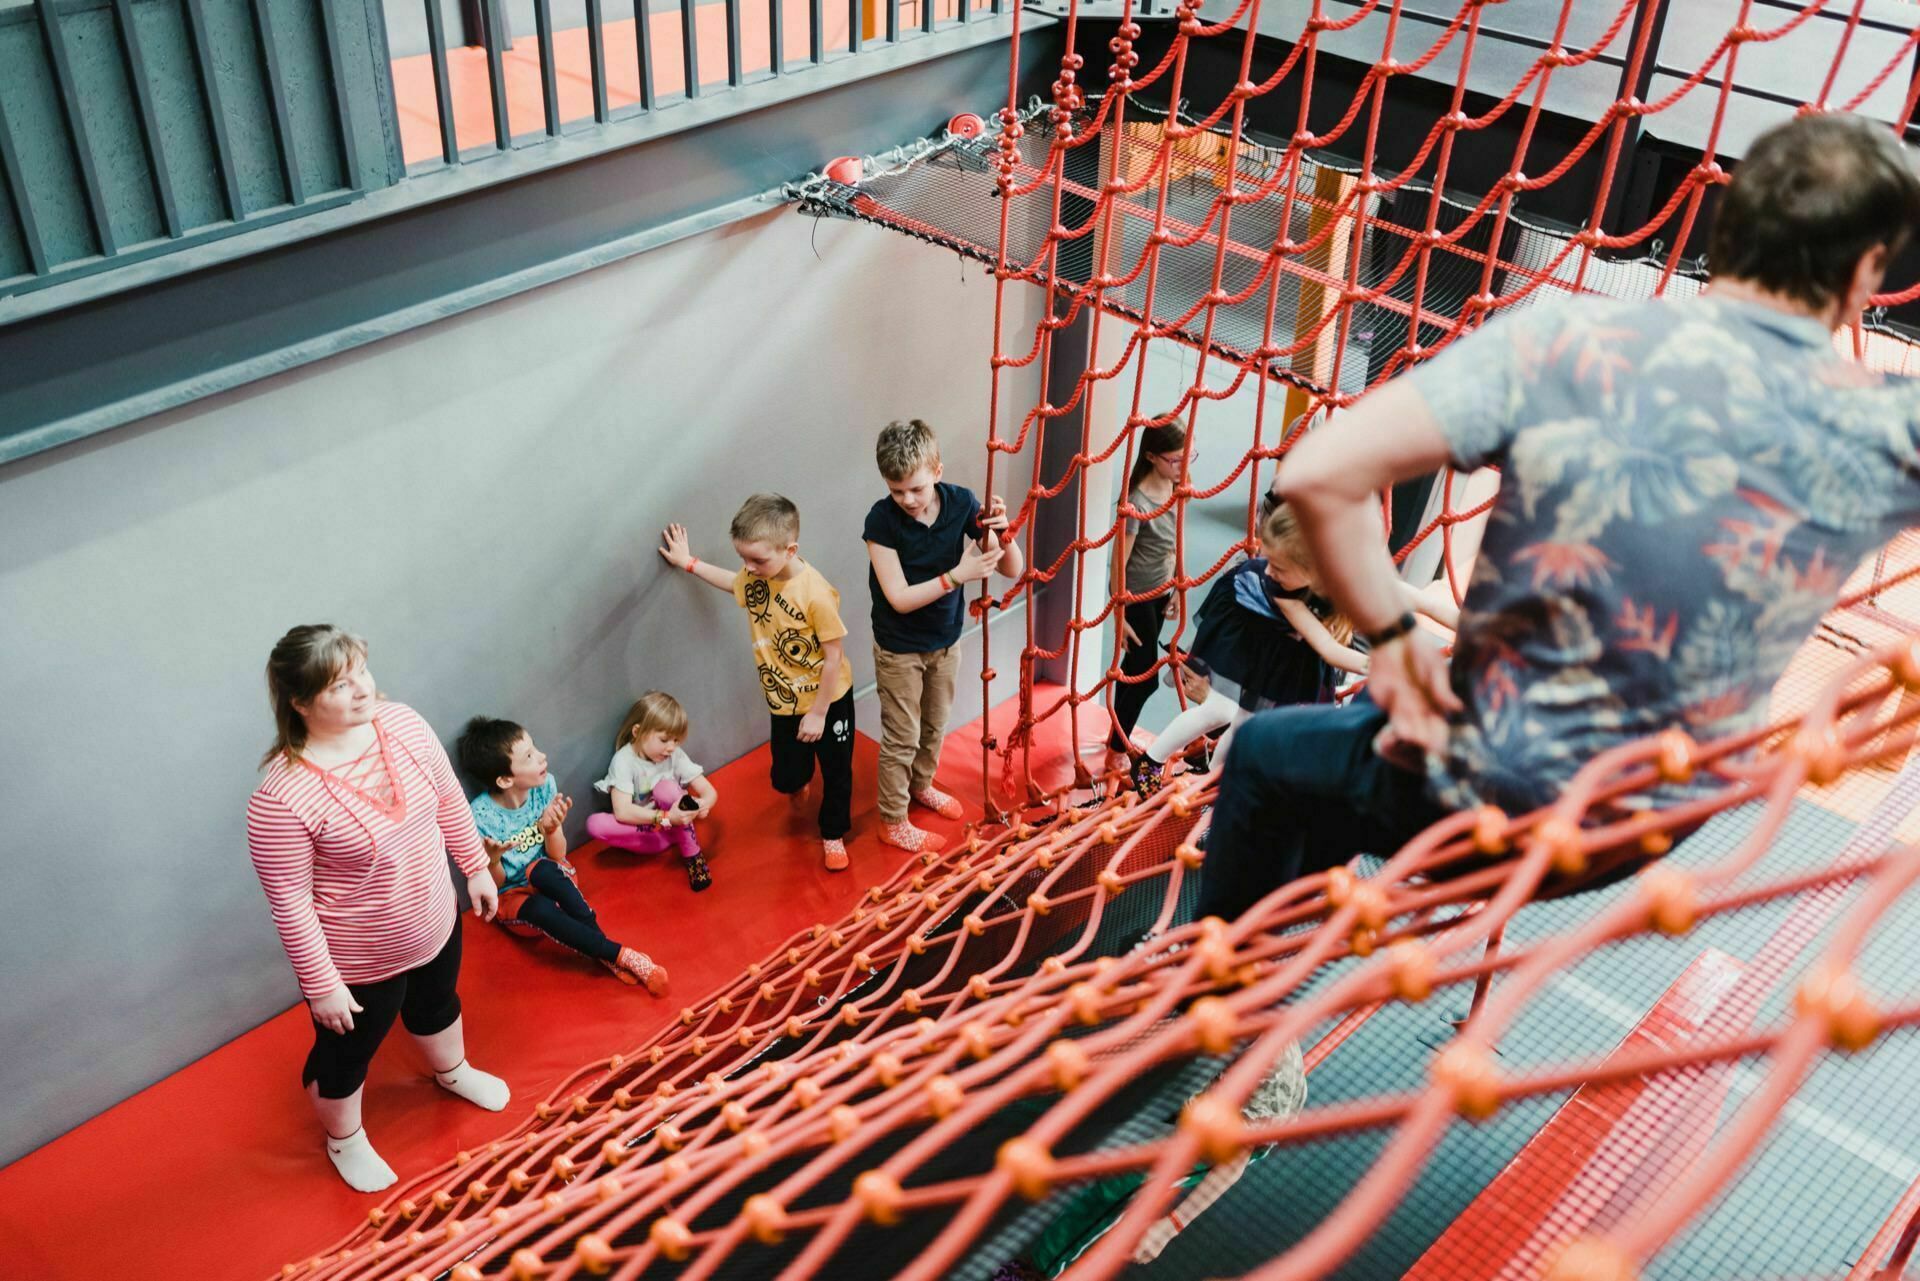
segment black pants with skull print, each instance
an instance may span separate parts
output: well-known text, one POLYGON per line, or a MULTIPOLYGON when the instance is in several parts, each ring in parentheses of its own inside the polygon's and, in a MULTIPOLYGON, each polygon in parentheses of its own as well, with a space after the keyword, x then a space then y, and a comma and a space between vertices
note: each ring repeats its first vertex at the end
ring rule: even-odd
POLYGON ((817 762, 823 785, 818 827, 823 840, 843 838, 851 828, 852 771, 854 748, 854 702, 851 690, 829 706, 820 739, 809 743, 798 738, 803 715, 771 715, 771 779, 773 788, 789 796, 802 790, 812 779, 817 762))

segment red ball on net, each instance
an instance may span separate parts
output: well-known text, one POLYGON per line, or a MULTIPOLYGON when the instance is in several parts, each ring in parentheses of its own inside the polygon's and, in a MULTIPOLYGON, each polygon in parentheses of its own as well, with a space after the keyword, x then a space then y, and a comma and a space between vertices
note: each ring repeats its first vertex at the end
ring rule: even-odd
POLYGON ((822 171, 825 177, 832 181, 847 186, 854 186, 860 183, 864 175, 863 163, 859 158, 849 156, 837 158, 829 162, 822 171))
POLYGON ((958 138, 969 139, 976 137, 985 132, 985 122, 981 116, 970 112, 956 115, 946 125, 948 132, 958 138))

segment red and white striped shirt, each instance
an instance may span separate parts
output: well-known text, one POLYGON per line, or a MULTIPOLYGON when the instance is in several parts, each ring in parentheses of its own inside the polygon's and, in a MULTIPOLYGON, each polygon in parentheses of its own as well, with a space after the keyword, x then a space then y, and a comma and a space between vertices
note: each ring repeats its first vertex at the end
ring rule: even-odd
POLYGON ((445 863, 448 852, 469 877, 488 863, 466 801, 442 746, 424 720, 408 706, 387 701, 377 706, 373 723, 394 793, 387 806, 308 762, 277 758, 248 804, 249 851, 304 997, 312 1000, 329 994, 340 982, 370 984, 428 962, 446 944, 456 901, 445 863))

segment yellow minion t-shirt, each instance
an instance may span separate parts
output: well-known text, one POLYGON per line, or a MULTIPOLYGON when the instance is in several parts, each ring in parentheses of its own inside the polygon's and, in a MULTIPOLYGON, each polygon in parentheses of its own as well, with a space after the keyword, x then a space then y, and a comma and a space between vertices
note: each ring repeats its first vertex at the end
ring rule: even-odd
MULTIPOLYGON (((759 679, 770 709, 774 715, 804 715, 812 709, 824 666, 824 643, 844 638, 848 631, 839 613, 840 593, 811 565, 799 561, 792 576, 780 583, 740 570, 733 581, 734 599, 748 614, 759 679)), ((851 664, 843 659, 830 702, 846 694, 852 686, 851 664)))

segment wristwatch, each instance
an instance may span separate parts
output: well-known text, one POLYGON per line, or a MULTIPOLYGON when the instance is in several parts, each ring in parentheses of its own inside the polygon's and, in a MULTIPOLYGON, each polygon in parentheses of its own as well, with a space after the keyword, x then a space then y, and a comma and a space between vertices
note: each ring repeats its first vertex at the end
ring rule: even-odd
POLYGON ((1406 611, 1391 623, 1375 631, 1362 633, 1362 637, 1371 649, 1375 649, 1409 634, 1417 627, 1417 621, 1414 612, 1406 611))

